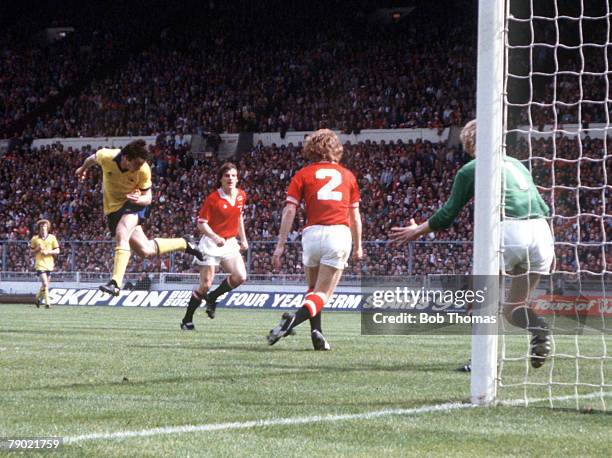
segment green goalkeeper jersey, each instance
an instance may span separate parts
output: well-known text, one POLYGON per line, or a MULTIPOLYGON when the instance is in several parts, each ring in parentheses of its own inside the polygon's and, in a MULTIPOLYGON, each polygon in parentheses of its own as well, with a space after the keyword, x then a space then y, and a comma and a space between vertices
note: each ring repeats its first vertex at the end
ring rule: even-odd
MULTIPOLYGON (((504 185, 502 191, 504 202, 504 217, 510 219, 524 219, 543 218, 549 216, 549 208, 540 195, 527 168, 515 158, 505 157, 502 175, 504 185)), ((472 160, 460 168, 454 180, 449 200, 429 219, 429 226, 434 231, 450 227, 450 226, 466 203, 474 196, 474 189, 476 160, 472 160)))

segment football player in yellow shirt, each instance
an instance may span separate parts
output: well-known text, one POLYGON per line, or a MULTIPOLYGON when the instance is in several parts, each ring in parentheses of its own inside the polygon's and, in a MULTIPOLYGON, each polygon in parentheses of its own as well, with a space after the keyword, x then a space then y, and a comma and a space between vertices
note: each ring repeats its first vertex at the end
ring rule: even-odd
POLYGON ((202 253, 190 242, 185 238, 162 238, 148 239, 143 230, 141 224, 145 219, 148 212, 148 206, 152 203, 151 180, 151 171, 147 161, 148 153, 145 140, 135 140, 121 149, 101 149, 87 158, 81 167, 76 170, 77 177, 83 181, 89 168, 95 165, 101 166, 103 177, 103 206, 110 230, 116 241, 112 278, 107 284, 100 286, 100 290, 115 296, 119 295, 120 290, 132 250, 144 257, 148 257, 176 251, 184 251, 202 261, 202 253))
POLYGON ((49 309, 49 303, 48 290, 50 279, 50 275, 54 268, 54 260, 53 256, 59 254, 60 251, 58 242, 55 236, 49 233, 51 226, 50 220, 43 219, 36 222, 37 235, 32 238, 30 244, 32 252, 35 258, 35 269, 41 281, 41 287, 36 295, 35 304, 38 309, 41 304, 41 299, 44 299, 45 307, 49 309))

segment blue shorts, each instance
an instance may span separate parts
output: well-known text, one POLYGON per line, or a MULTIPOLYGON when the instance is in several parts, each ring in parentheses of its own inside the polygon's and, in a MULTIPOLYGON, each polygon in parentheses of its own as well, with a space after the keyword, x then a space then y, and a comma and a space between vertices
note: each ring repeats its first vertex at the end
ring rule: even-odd
POLYGON ((112 236, 115 236, 116 228, 120 221, 123 215, 128 214, 137 214, 139 218, 138 224, 142 224, 148 216, 149 212, 149 206, 138 205, 128 201, 118 210, 114 212, 107 215, 107 220, 110 231, 112 236))

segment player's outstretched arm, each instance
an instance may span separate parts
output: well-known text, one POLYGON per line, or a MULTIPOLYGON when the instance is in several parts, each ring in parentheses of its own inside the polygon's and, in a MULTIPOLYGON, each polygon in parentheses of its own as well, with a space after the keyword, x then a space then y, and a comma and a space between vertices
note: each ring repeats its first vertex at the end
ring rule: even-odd
POLYGON ((405 227, 395 227, 391 228, 390 239, 397 242, 405 242, 415 240, 421 236, 433 231, 432 230, 428 221, 417 225, 414 219, 410 219, 410 225, 405 227))
POLYGON ((353 256, 355 260, 360 260, 363 258, 362 237, 362 223, 359 208, 358 207, 354 208, 351 208, 349 212, 350 226, 353 242, 353 256))
POLYGON ((417 225, 413 219, 410 220, 410 225, 405 227, 393 227, 389 236, 391 240, 399 242, 405 242, 415 240, 421 236, 430 232, 449 228, 461 210, 473 196, 474 192, 474 169, 473 162, 467 164, 461 168, 454 179, 450 197, 446 203, 431 217, 425 222, 417 225))
POLYGON ((85 179, 87 170, 94 165, 97 164, 96 158, 96 154, 94 153, 86 158, 83 164, 76 170, 75 174, 79 180, 83 180, 85 179))
POLYGON ((272 264, 275 269, 280 269, 281 263, 280 258, 284 251, 285 244, 296 214, 296 207, 293 203, 288 203, 283 210, 280 228, 276 247, 272 259, 272 264))

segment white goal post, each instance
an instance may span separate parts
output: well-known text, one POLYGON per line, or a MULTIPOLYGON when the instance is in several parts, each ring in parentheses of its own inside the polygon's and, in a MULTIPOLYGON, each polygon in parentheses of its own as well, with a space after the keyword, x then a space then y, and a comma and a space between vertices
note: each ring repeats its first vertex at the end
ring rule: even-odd
POLYGON ((505 394, 527 406, 534 400, 547 402, 550 407, 562 405, 579 409, 608 411, 612 394, 612 294, 612 188, 612 78, 612 5, 609 0, 479 0, 476 115, 477 119, 473 275, 489 289, 487 308, 474 308, 473 314, 498 317, 497 324, 474 324, 472 330, 471 402, 480 405, 496 404, 505 394), (504 211, 502 166, 511 156, 519 160, 529 169, 539 193, 549 203, 550 215, 547 219, 554 238, 554 260, 552 270, 529 301, 550 342, 545 365, 530 357, 538 335, 510 326, 503 330, 501 307, 504 299, 503 286, 510 273, 500 273, 500 259, 505 249, 502 232, 504 211))
MULTIPOLYGON (((504 0, 480 0, 478 15, 477 93, 476 104, 477 131, 476 146, 477 155, 475 180, 474 237, 474 257, 473 272, 476 278, 495 278, 499 272, 500 247, 501 173, 503 122, 504 40, 504 0)), ((496 396, 497 354, 497 327, 492 324, 473 324, 472 347, 471 401, 476 404, 485 405, 492 403, 496 396)), ((498 285, 489 284, 489 302, 486 307, 474 310, 474 314, 490 315, 497 313, 499 292, 498 285)))

